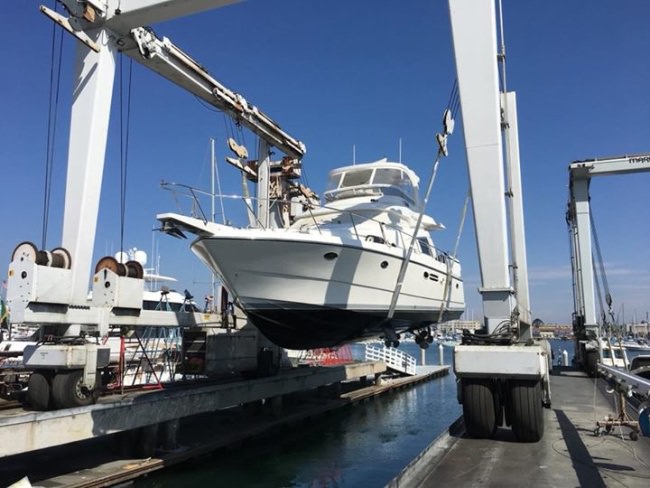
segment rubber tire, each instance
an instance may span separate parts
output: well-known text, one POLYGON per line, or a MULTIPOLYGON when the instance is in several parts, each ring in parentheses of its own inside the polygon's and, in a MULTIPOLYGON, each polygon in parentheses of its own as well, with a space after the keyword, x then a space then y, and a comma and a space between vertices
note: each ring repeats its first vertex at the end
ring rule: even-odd
POLYGON ((93 390, 84 392, 80 387, 84 370, 72 370, 57 373, 52 382, 52 396, 54 405, 57 409, 91 405, 96 401, 93 390))
POLYGON ((510 394, 510 416, 513 433, 519 442, 537 442, 543 437, 544 427, 542 392, 541 381, 531 380, 512 380, 509 382, 510 394))
POLYGON ((597 351, 587 351, 585 361, 586 361, 585 368, 586 373, 591 377, 596 377, 598 374, 598 368, 597 364, 599 360, 599 355, 597 351))
POLYGON ((33 409, 39 411, 45 411, 51 408, 51 385, 49 379, 45 374, 39 372, 35 372, 30 375, 28 382, 27 398, 26 396, 28 405, 33 409))
POLYGON ((463 414, 465 427, 467 432, 471 437, 480 438, 491 438, 496 431, 497 425, 497 413, 496 386, 493 380, 485 379, 473 379, 463 378, 461 382, 463 397, 463 414))

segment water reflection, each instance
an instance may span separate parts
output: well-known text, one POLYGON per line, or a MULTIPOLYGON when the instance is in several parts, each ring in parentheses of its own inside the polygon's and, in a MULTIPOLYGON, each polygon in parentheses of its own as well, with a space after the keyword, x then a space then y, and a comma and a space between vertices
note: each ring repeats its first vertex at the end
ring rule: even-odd
MULTIPOLYGON (((345 408, 284 431, 275 437, 256 441, 237 450, 221 451, 207 459, 157 474, 136 483, 139 487, 208 486, 269 487, 294 487, 383 486, 388 482, 459 416, 461 411, 456 399, 455 379, 453 373, 448 376, 384 395, 362 404, 345 408)), ((438 364, 438 349, 432 346, 427 352, 427 364, 438 364)), ((407 343, 400 348, 419 358, 418 346, 407 343)), ((451 361, 451 349, 445 348, 445 364, 451 361)), ((361 348, 357 347, 352 353, 356 355, 361 348)))

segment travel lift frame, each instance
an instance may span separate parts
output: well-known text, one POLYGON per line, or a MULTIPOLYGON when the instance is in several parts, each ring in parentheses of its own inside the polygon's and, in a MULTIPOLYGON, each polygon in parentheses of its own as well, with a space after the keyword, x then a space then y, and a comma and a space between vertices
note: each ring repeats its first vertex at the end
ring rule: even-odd
POLYGON ((454 348, 454 368, 458 381, 458 399, 462 406, 466 431, 473 437, 493 437, 498 425, 510 424, 518 441, 533 442, 543 437, 543 406, 550 407, 551 399, 549 372, 551 365, 551 352, 548 343, 533 341, 531 330, 522 195, 519 156, 515 93, 505 91, 505 68, 503 74, 503 94, 500 90, 497 60, 505 61, 505 52, 497 53, 497 32, 494 0, 449 0, 450 16, 472 200, 481 279, 481 293, 484 316, 484 334, 464 335, 463 343, 454 348), (506 166, 505 170, 502 136, 506 146, 506 166), (510 248, 512 262, 507 261, 510 248))
POLYGON ((93 278, 92 305, 87 305, 88 277, 94 246, 117 54, 122 52, 223 111, 260 137, 260 160, 257 172, 258 184, 258 220, 268 223, 269 176, 272 166, 269 154, 272 146, 285 153, 295 171, 299 171, 300 159, 305 154, 305 145, 284 132, 269 118, 239 95, 222 86, 203 68, 165 38, 159 40, 150 29, 142 26, 232 4, 238 0, 142 0, 127 2, 119 0, 60 0, 69 14, 68 18, 41 5, 41 11, 79 39, 74 76, 74 94, 71 115, 66 188, 62 238, 62 246, 51 251, 40 251, 31 243, 18 244, 9 267, 7 298, 13 322, 18 323, 58 326, 57 333, 67 339, 57 344, 40 344, 25 351, 24 364, 33 370, 28 387, 28 400, 38 408, 78 406, 95 402, 99 368, 108 364, 109 349, 86 341, 85 336, 107 337, 109 326, 133 326, 144 325, 191 326, 197 323, 196 316, 141 310, 144 285, 141 266, 132 261, 123 266, 110 258, 101 259, 93 278))
POLYGON ((591 240, 592 232, 591 225, 589 188, 592 177, 617 175, 646 172, 650 172, 650 153, 644 154, 576 161, 569 165, 569 199, 566 218, 569 229, 574 301, 573 328, 577 363, 589 373, 595 376, 599 371, 617 395, 616 403, 617 415, 598 422, 594 432, 597 436, 603 429, 609 432, 613 427, 626 426, 631 428, 630 438, 636 441, 639 430, 646 436, 650 436, 650 381, 646 378, 639 376, 632 371, 624 371, 614 367, 602 364, 602 344, 600 340, 602 333, 596 314, 593 257, 591 240), (638 408, 638 421, 631 420, 626 413, 626 398, 633 395, 643 401, 638 408))
POLYGON ((650 154, 635 155, 577 161, 569 165, 569 198, 566 219, 569 229, 574 301, 573 330, 576 343, 576 362, 590 374, 595 374, 600 356, 600 337, 602 336, 596 313, 593 260, 591 237, 590 199, 589 188, 592 177, 645 172, 650 171, 650 154))

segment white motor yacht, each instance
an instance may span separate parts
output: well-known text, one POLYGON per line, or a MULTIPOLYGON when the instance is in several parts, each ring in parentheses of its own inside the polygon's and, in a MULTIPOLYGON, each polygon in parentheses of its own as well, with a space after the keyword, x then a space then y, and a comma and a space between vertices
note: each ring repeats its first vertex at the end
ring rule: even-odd
POLYGON ((193 252, 220 278, 252 322, 272 342, 289 349, 307 349, 333 346, 362 339, 383 336, 395 342, 399 332, 425 330, 436 322, 458 319, 464 310, 464 293, 459 262, 436 248, 429 232, 444 227, 424 214, 417 235, 413 236, 421 209, 418 192, 419 177, 405 165, 384 160, 344 167, 331 171, 323 206, 303 205, 304 211, 293 216, 287 226, 274 228, 235 228, 177 214, 158 215, 164 230, 175 235, 187 231, 197 236, 191 245, 193 252), (394 297, 402 265, 413 239, 414 247, 404 273, 400 293, 394 297))

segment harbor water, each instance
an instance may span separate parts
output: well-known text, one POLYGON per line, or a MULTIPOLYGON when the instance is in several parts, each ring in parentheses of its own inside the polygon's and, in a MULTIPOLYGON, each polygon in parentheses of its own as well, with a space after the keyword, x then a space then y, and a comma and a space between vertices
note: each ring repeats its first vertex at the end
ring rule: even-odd
MULTIPOLYGON (((239 449, 220 450, 205 458, 153 474, 136 482, 136 487, 159 488, 183 486, 236 486, 240 488, 303 487, 383 487, 455 420, 461 415, 462 410, 456 399, 456 381, 452 370, 449 375, 386 395, 380 396, 360 405, 341 409, 302 425, 294 431, 284 431, 276 437, 270 437, 250 443, 239 449)), ((570 361, 573 356, 573 341, 554 341, 552 345, 556 361, 559 355, 566 349, 570 361)), ((439 365, 439 347, 434 343, 426 352, 426 364, 439 365)), ((399 348, 420 360, 419 347, 413 343, 402 343, 399 348)), ((452 348, 443 346, 443 364, 451 364, 452 348)), ((352 351, 355 358, 363 354, 363 345, 352 345, 352 351)))

